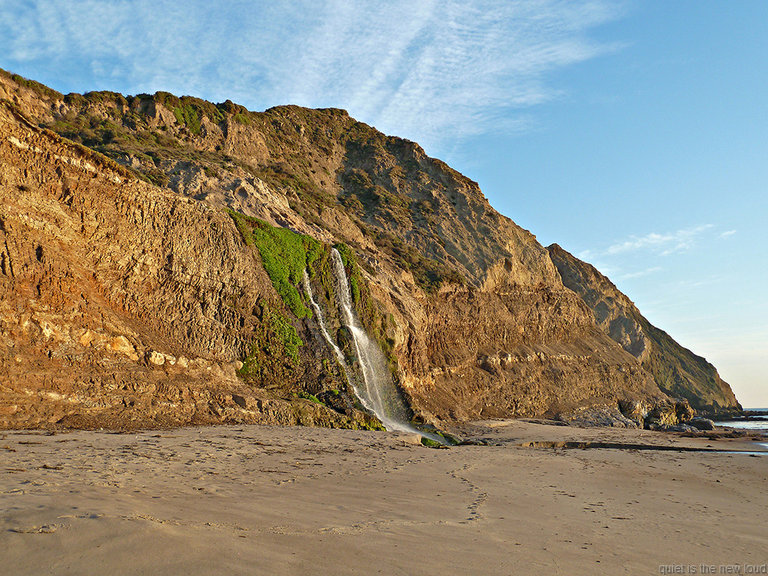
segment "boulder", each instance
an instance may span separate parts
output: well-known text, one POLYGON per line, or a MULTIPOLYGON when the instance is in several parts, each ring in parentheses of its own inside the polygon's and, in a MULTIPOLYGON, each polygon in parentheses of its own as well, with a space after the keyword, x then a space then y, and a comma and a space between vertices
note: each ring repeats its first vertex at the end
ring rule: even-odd
POLYGON ((677 425, 679 421, 674 403, 667 401, 656 403, 648 413, 645 419, 645 427, 652 430, 663 429, 677 425))
POLYGON ((165 355, 159 352, 153 350, 149 350, 147 354, 147 361, 151 364, 157 366, 161 366, 165 364, 166 360, 165 355))
POLYGON ((675 400, 675 412, 677 417, 680 422, 687 422, 691 420, 695 415, 695 411, 690 405, 688 399, 679 398, 675 400))
POLYGON ((646 418, 650 410, 648 403, 641 400, 633 399, 631 400, 622 400, 618 402, 619 409, 624 416, 630 420, 636 423, 639 427, 643 427, 646 418))
POLYGON ((638 428, 638 423, 626 417, 616 407, 587 407, 568 413, 558 415, 558 420, 568 423, 569 425, 581 427, 606 427, 629 428, 638 428))
POLYGON ((697 429, 706 431, 711 430, 715 430, 716 426, 714 422, 710 419, 702 417, 695 417, 690 420, 689 424, 697 429))

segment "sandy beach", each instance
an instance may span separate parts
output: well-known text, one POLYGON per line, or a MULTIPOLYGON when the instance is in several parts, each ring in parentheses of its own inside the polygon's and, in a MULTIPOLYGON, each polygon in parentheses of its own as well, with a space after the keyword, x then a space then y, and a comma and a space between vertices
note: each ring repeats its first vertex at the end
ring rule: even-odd
POLYGON ((3 575, 53 574, 344 574, 653 574, 721 565, 759 566, 768 562, 767 498, 768 456, 711 452, 610 448, 568 449, 552 447, 563 441, 732 450, 760 449, 752 439, 685 438, 649 431, 575 428, 519 421, 482 422, 462 431, 464 435, 488 443, 431 450, 420 445, 416 436, 382 432, 254 426, 191 428, 123 434, 86 431, 50 433, 37 431, 0 433, 0 559, 3 575))

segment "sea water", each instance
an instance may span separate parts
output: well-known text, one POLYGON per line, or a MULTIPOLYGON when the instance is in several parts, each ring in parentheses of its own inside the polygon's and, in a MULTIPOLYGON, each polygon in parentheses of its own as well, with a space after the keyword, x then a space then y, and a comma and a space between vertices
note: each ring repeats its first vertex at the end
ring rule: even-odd
MULTIPOLYGON (((761 434, 768 435, 768 409, 761 408, 759 409, 748 409, 744 411, 755 414, 747 418, 738 420, 718 421, 715 423, 719 426, 736 430, 742 430, 761 434)), ((768 442, 755 442, 756 452, 743 452, 743 454, 764 456, 768 455, 768 442)))
POLYGON ((768 409, 760 408, 762 409, 747 409, 746 412, 754 413, 754 415, 742 419, 734 420, 720 421, 716 422, 717 425, 727 428, 760 432, 764 432, 768 434, 768 409))

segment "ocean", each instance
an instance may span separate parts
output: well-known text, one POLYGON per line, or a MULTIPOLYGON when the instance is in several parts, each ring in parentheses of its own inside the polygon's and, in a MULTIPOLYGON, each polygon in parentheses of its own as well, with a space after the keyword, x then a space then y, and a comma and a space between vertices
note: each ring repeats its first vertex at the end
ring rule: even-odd
POLYGON ((747 417, 732 420, 720 421, 715 422, 718 426, 722 426, 728 428, 747 430, 762 431, 768 433, 768 408, 752 408, 744 411, 752 414, 747 417))

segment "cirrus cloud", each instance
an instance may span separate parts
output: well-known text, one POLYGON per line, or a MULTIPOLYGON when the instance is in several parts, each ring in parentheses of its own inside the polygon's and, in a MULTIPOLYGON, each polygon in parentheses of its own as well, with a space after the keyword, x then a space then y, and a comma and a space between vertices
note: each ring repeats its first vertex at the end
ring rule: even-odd
POLYGON ((711 223, 694 227, 682 229, 669 233, 652 233, 639 237, 633 236, 628 239, 612 245, 605 250, 605 255, 614 255, 626 252, 644 249, 649 249, 662 255, 668 255, 690 249, 703 234, 714 227, 711 223))
POLYGON ((165 90, 219 101, 230 98, 256 109, 287 103, 316 107, 346 107, 352 115, 386 132, 404 136, 439 149, 453 139, 490 132, 526 129, 530 121, 521 111, 560 96, 560 91, 549 83, 547 74, 617 49, 619 45, 599 42, 590 36, 594 28, 623 16, 623 3, 605 0, 443 0, 396 0, 389 2, 335 0, 280 2, 250 2, 243 0, 219 3, 197 0, 181 3, 168 0, 34 0, 0 5, 0 19, 12 23, 0 36, 1 66, 49 82, 64 92, 109 89, 132 93, 165 90))

